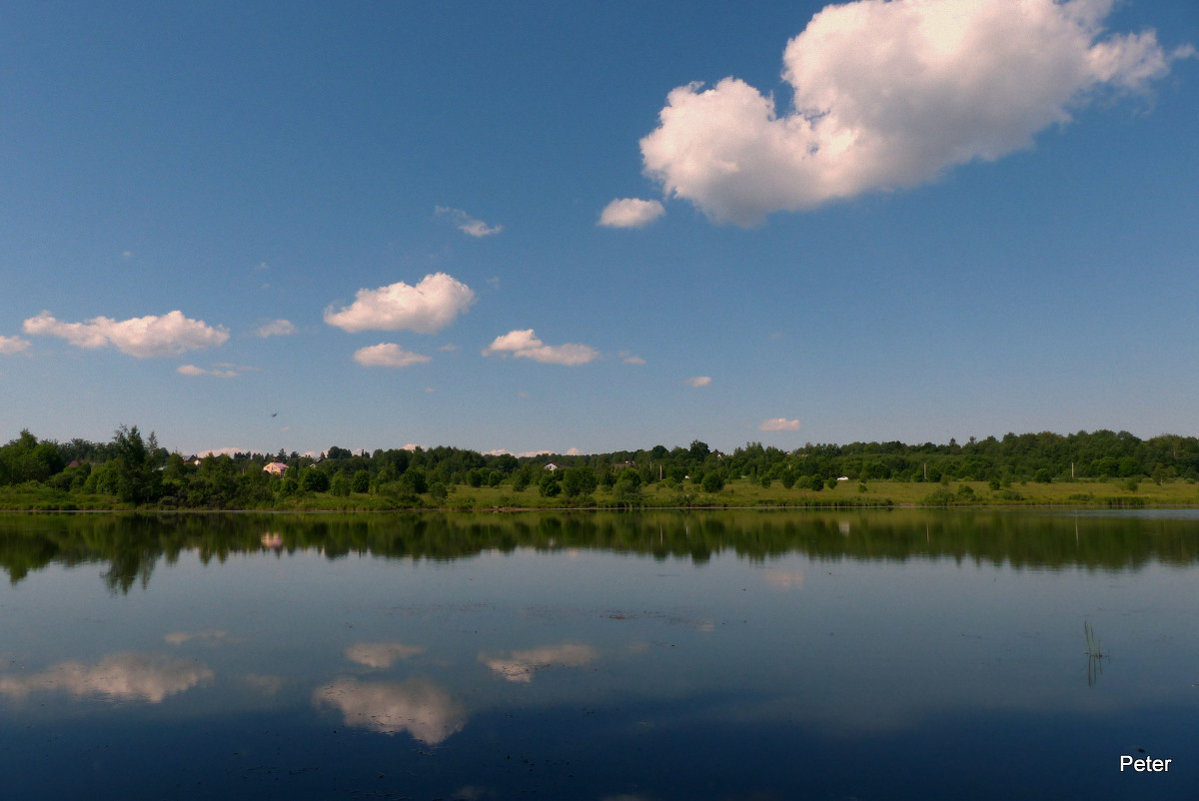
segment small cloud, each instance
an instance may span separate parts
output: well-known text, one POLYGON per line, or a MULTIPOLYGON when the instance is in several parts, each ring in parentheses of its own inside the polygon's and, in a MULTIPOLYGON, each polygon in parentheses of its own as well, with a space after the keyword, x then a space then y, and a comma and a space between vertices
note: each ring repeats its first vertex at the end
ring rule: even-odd
POLYGON ((286 336, 295 334, 298 330, 294 324, 285 319, 277 319, 264 324, 258 328, 256 332, 257 336, 264 338, 275 336, 286 336))
POLYGON ((29 347, 30 343, 29 341, 19 337, 0 336, 0 354, 9 355, 17 353, 24 350, 29 347))
POLYGON ((772 586, 781 589, 799 589, 803 587, 804 577, 803 571, 798 569, 791 570, 781 569, 767 569, 764 573, 765 581, 772 586))
POLYGON ((198 640, 202 642, 211 644, 225 639, 229 634, 223 630, 207 630, 198 632, 187 632, 183 631, 170 633, 164 636, 164 640, 168 643, 174 645, 180 645, 191 640, 198 640))
POLYGON ((499 233, 503 230, 501 225, 490 226, 480 220, 472 218, 465 212, 461 210, 437 205, 434 210, 437 215, 450 218, 459 230, 473 237, 480 238, 499 233))
POLYGON ((535 673, 543 669, 554 667, 582 667, 594 661, 599 656, 593 647, 580 644, 562 644, 521 651, 513 651, 509 656, 490 657, 480 654, 479 659, 497 674, 510 681, 525 683, 531 682, 535 673))
POLYGON ((354 303, 335 312, 332 306, 325 310, 324 319, 326 323, 352 333, 370 330, 407 330, 419 333, 434 333, 446 327, 473 304, 476 296, 469 287, 444 273, 427 274, 415 287, 401 281, 376 289, 362 289, 357 292, 354 303))
POLYGON ((194 376, 202 376, 206 375, 224 378, 232 378, 240 375, 239 370, 229 369, 206 369, 190 364, 186 364, 178 367, 175 371, 181 375, 194 376))
POLYGON ((797 419, 789 419, 780 417, 766 420, 759 425, 759 430, 764 431, 796 431, 800 429, 800 421, 797 419))
POLYGON ((646 360, 638 356, 634 355, 628 350, 623 350, 618 353, 618 356, 622 359, 623 363, 634 365, 646 365, 646 360))
POLYGON ((397 642, 365 642, 353 644, 345 650, 345 658, 367 667, 379 669, 389 667, 397 661, 406 659, 424 652, 425 647, 405 645, 397 642))
POLYGON ((367 367, 383 367, 400 368, 420 363, 426 363, 432 361, 429 356, 405 350, 395 343, 379 343, 379 344, 362 348, 356 351, 353 356, 355 361, 367 367))
POLYGON ((26 334, 56 336, 80 348, 93 349, 111 346, 124 353, 140 358, 178 355, 190 350, 196 350, 223 344, 229 337, 228 331, 222 327, 212 327, 201 321, 187 318, 178 309, 161 316, 152 315, 120 321, 101 316, 82 322, 71 323, 59 321, 46 311, 24 321, 23 328, 26 334))
MULTIPOLYGON (((238 453, 247 453, 249 449, 242 447, 223 447, 221 448, 204 450, 197 453, 197 456, 201 458, 212 456, 233 456, 238 453)), ((306 453, 307 456, 311 456, 314 454, 306 453)))
POLYGON ((438 348, 439 351, 448 352, 453 352, 459 350, 459 345, 448 343, 443 345, 438 348))
POLYGON ((684 383, 691 387, 698 388, 710 386, 712 380, 711 376, 697 376, 686 379, 684 383))
POLYGON ((633 198, 612 200, 602 211, 598 225, 607 227, 620 228, 642 228, 653 222, 664 214, 665 210, 661 202, 654 200, 645 200, 633 198))
POLYGON ((495 354, 526 358, 539 362, 573 366, 587 363, 597 358, 599 354, 594 348, 581 344, 566 344, 554 346, 548 346, 535 336, 533 328, 513 331, 498 337, 482 352, 484 356, 495 354))

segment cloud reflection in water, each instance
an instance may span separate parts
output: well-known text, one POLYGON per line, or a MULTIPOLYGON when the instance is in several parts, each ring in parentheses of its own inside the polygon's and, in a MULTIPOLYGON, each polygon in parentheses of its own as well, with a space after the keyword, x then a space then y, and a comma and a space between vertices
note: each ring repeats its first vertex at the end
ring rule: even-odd
POLYGON ((550 667, 581 667, 594 661, 598 655, 593 647, 586 645, 568 643, 520 651, 513 651, 508 657, 490 657, 481 653, 478 658, 496 673, 513 682, 530 682, 537 671, 550 667))
POLYGON ((204 665, 159 654, 135 653, 120 653, 107 656, 91 667, 75 662, 65 662, 54 665, 43 672, 25 676, 0 676, 0 693, 16 698, 22 698, 34 691, 64 691, 76 696, 104 696, 115 700, 161 702, 167 697, 184 691, 213 678, 213 671, 204 665))
POLYGON ((409 679, 399 683, 361 682, 345 677, 314 691, 313 701, 318 706, 328 704, 341 710, 346 725, 390 735, 406 731, 418 741, 435 746, 463 728, 467 719, 465 707, 451 698, 448 692, 425 679, 409 679))
POLYGON ((346 658, 364 666, 378 669, 390 667, 393 663, 425 652, 425 647, 405 645, 397 642, 363 642, 354 644, 347 648, 345 652, 346 658))

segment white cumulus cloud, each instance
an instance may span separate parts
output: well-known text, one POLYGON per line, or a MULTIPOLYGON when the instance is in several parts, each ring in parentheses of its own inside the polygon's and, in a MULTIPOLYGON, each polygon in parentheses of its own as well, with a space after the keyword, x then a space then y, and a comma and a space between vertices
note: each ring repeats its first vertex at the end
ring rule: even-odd
POLYGON ((222 327, 212 327, 201 321, 187 318, 178 309, 161 316, 152 315, 120 321, 101 316, 82 322, 61 322, 46 311, 24 321, 23 329, 27 334, 59 337, 78 347, 93 349, 111 346, 122 352, 139 358, 169 356, 222 344, 230 337, 228 331, 222 327))
POLYGON ((712 381, 711 376, 695 376, 685 380, 685 382, 688 386, 696 388, 706 387, 710 385, 712 381))
POLYGON ((759 425, 759 430, 764 431, 795 431, 800 429, 800 421, 797 419, 789 419, 780 417, 766 420, 759 425))
POLYGON ((385 367, 400 368, 414 364, 431 362, 431 358, 425 355, 405 350, 395 343, 380 343, 373 346, 364 347, 356 351, 353 356, 354 360, 365 366, 372 367, 385 367))
POLYGON ((947 168, 977 160, 990 161, 1031 145, 1038 131, 1071 121, 1071 113, 1103 92, 1139 92, 1169 71, 1170 60, 1195 54, 1189 45, 1166 54, 1152 32, 1106 35, 1102 26, 1114 0, 890 0, 863 0, 824 8, 784 49, 782 77, 794 91, 790 107, 779 109, 774 97, 730 76, 705 89, 698 82, 670 91, 658 128, 640 141, 645 170, 671 195, 690 200, 713 220, 752 226, 774 211, 807 209, 867 192, 914 186, 936 178, 947 168))
POLYGON ((258 328, 256 332, 257 336, 264 338, 272 336, 285 336, 297 333, 297 327, 287 319, 277 319, 265 323, 258 328))
POLYGON ((598 224, 605 227, 624 228, 641 228, 651 223, 664 214, 665 209, 659 201, 633 198, 613 199, 602 211, 598 224))
POLYGON ((476 295, 469 287, 445 273, 427 274, 415 287, 401 281, 376 289, 360 289, 353 304, 336 311, 331 306, 324 311, 324 322, 352 333, 368 330, 408 330, 420 333, 434 333, 446 327, 473 304, 476 295))
POLYGON ((501 225, 489 225, 480 220, 472 218, 465 212, 458 209, 442 206, 435 206, 436 214, 450 218, 459 230, 473 237, 480 238, 498 233, 503 230, 501 225))
POLYGON ((0 336, 0 354, 8 355, 17 353, 25 349, 30 345, 29 341, 19 337, 0 336))
POLYGON ((485 356, 495 354, 527 358, 540 362, 572 366, 590 362, 599 356, 599 352, 590 346, 582 344, 566 344, 554 346, 546 345, 534 335, 534 329, 512 331, 495 339, 482 352, 485 356))

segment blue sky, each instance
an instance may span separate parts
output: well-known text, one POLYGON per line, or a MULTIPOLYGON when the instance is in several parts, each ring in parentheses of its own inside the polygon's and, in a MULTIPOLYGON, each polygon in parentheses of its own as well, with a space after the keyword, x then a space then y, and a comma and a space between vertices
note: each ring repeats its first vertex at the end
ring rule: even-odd
POLYGON ((486 451, 605 451, 704 441, 727 451, 753 440, 789 449, 807 442, 935 441, 1033 431, 1128 430, 1139 436, 1198 433, 1199 183, 1199 6, 1178 0, 924 2, 897 0, 825 8, 821 3, 120 3, 8 3, 0 38, 0 442, 27 428, 41 438, 107 440, 119 424, 137 425, 174 450, 300 451, 450 445, 486 451))

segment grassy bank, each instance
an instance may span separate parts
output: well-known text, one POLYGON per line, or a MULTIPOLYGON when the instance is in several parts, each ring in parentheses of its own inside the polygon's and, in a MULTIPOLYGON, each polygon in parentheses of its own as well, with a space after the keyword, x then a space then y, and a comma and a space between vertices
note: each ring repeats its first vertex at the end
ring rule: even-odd
MULTIPOLYGON (((364 493, 344 495, 312 492, 283 496, 255 505, 253 509, 285 511, 382 511, 413 508, 510 509, 721 507, 788 507, 811 508, 882 507, 1001 507, 1054 506, 1086 508, 1199 507, 1199 484, 1187 481, 1085 481, 1044 483, 1026 482, 997 488, 984 482, 927 483, 882 480, 865 483, 844 480, 833 487, 820 490, 786 488, 777 483, 767 487, 747 479, 731 480, 719 492, 706 492, 690 483, 660 482, 642 487, 636 494, 618 493, 601 487, 583 498, 543 497, 535 486, 518 491, 507 485, 474 488, 457 485, 442 498, 427 494, 406 497, 364 493)), ((111 495, 74 493, 32 484, 0 489, 0 509, 57 511, 134 509, 111 495)), ((171 509, 169 505, 140 508, 171 509)))

